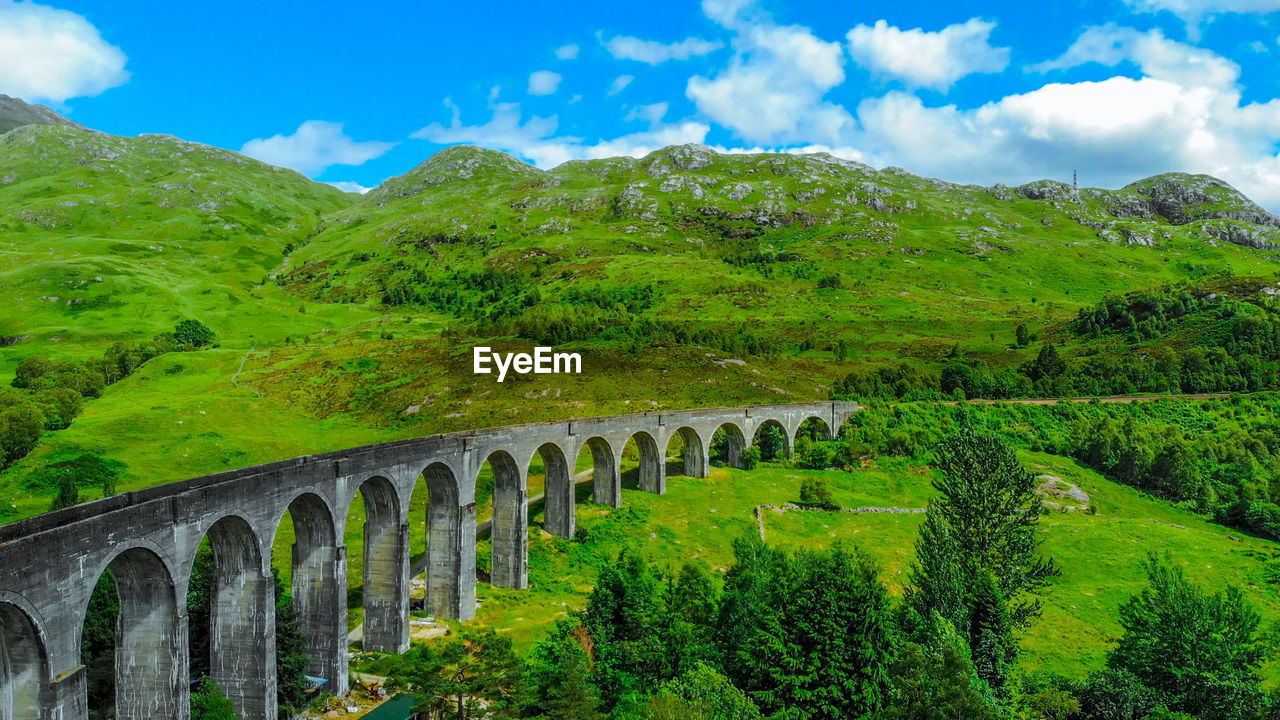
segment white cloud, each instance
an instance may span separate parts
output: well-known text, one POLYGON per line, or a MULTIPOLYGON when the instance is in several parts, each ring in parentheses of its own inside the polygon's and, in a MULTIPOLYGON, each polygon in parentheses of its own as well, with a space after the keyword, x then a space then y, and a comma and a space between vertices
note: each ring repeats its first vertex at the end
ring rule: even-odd
POLYGON ((1280 0, 1124 0, 1125 4, 1140 12, 1150 12, 1169 11, 1190 24, 1221 14, 1265 14, 1280 12, 1280 0))
POLYGON ((310 120, 303 123, 293 135, 276 135, 270 138, 249 140, 240 150, 244 154, 274 165, 291 168, 310 176, 316 175, 333 165, 358 165, 380 156, 392 148, 396 144, 376 141, 357 142, 343 133, 343 124, 316 120, 310 120))
POLYGON ((694 76, 687 82, 686 93, 700 112, 750 143, 772 144, 833 143, 853 128, 853 119, 843 107, 824 100, 826 92, 844 81, 844 52, 840 44, 819 39, 807 28, 796 26, 778 26, 770 22, 748 23, 739 18, 748 7, 719 0, 709 0, 703 4, 709 16, 723 18, 736 33, 732 43, 734 54, 727 66, 712 77, 694 76))
POLYGON ((554 51, 556 58, 563 60, 570 60, 575 59, 579 56, 580 48, 577 44, 570 43, 559 47, 554 51))
POLYGON ((1078 167, 1083 183, 1113 188, 1152 174, 1174 170, 1207 173, 1225 179, 1267 207, 1280 208, 1280 159, 1274 149, 1280 137, 1280 100, 1242 106, 1239 92, 1231 88, 1185 87, 1166 79, 1113 77, 1099 82, 1053 83, 1024 94, 1012 95, 971 110, 954 106, 926 107, 920 98, 901 92, 863 101, 857 111, 863 129, 854 145, 866 151, 876 164, 896 164, 951 180, 989 184, 999 181, 1015 184, 1049 176, 1064 178, 1078 167))
POLYGON ((995 24, 975 17, 963 23, 950 25, 937 32, 927 32, 919 28, 907 30, 888 25, 885 20, 878 20, 874 26, 858 25, 847 33, 850 52, 856 62, 878 73, 899 78, 913 86, 947 90, 961 77, 976 73, 1000 72, 1009 65, 1010 48, 991 47, 989 40, 995 24))
POLYGON ((542 96, 554 94, 557 90, 562 80, 562 76, 554 72, 542 70, 533 72, 529 77, 527 92, 531 95, 542 96))
POLYGON ((1208 50, 1167 39, 1158 28, 1144 33, 1131 28, 1108 25, 1087 28, 1062 56, 1056 59, 1028 67, 1028 71, 1039 72, 1071 68, 1090 63, 1098 63, 1111 68, 1125 61, 1134 62, 1144 74, 1150 77, 1167 80, 1186 86, 1226 87, 1235 83, 1241 70, 1235 63, 1208 50))
POLYGON ((497 149, 509 150, 534 144, 555 133, 558 126, 557 116, 544 117, 534 116, 522 122, 520 103, 497 103, 492 106, 492 117, 488 123, 471 126, 462 124, 459 109, 447 102, 454 115, 448 127, 435 122, 415 132, 410 136, 417 139, 425 139, 438 144, 474 143, 497 149))
POLYGON ((690 121, 669 124, 655 123, 647 130, 589 143, 578 137, 556 135, 558 124, 557 117, 532 117, 522 121, 521 107, 516 103, 502 103, 494 106, 490 121, 477 125, 463 125, 456 113, 449 127, 434 123, 414 133, 413 137, 427 140, 439 144, 453 144, 468 143, 512 153, 545 169, 576 159, 624 156, 640 157, 666 145, 702 142, 711 128, 705 123, 690 121))
POLYGON ((626 88, 635 78, 633 75, 620 75, 612 83, 607 93, 610 96, 616 95, 626 88))
POLYGON ((669 44, 627 36, 616 36, 603 43, 612 56, 618 59, 632 60, 654 65, 660 64, 671 60, 686 60, 693 57, 706 55, 723 47, 723 42, 690 37, 681 41, 669 44))
POLYGON ((638 106, 631 109, 623 119, 627 121, 639 120, 647 122, 651 126, 656 125, 662 121, 669 109, 669 103, 663 102, 638 106))
POLYGON ((362 195, 368 193, 372 188, 366 187, 355 182, 351 181, 336 181, 327 183, 345 192, 354 192, 362 195))
POLYGON ((0 92, 34 101, 46 101, 60 104, 72 97, 93 96, 129 80, 129 73, 124 70, 127 57, 120 49, 106 42, 96 28, 83 17, 72 12, 30 3, 0 0, 0 92))

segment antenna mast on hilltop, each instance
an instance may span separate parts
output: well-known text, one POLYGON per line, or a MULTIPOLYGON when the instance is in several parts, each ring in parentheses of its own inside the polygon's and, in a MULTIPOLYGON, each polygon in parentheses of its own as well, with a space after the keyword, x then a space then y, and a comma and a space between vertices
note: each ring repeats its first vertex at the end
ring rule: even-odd
POLYGON ((1078 191, 1078 173, 1076 169, 1073 169, 1073 190, 1078 191))

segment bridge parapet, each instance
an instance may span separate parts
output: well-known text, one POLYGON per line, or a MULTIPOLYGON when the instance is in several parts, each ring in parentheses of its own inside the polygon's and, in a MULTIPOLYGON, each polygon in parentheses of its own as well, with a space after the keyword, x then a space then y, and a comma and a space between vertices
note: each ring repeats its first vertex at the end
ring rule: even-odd
POLYGON ((434 435, 299 457, 147 488, 0 526, 0 686, 6 689, 0 716, 81 720, 88 715, 80 647, 83 621, 94 585, 108 569, 116 579, 124 623, 137 622, 117 637, 118 675, 118 717, 188 718, 186 594, 199 547, 207 539, 214 549, 210 671, 245 718, 275 718, 274 651, 271 555, 285 513, 294 521, 293 596, 298 620, 312 647, 311 672, 327 674, 333 692, 346 690, 346 522, 357 493, 365 505, 364 556, 365 647, 400 652, 408 647, 410 524, 425 522, 427 606, 437 616, 467 620, 475 614, 476 481, 486 461, 494 471, 491 582, 502 587, 527 588, 528 469, 536 456, 544 467, 546 531, 570 538, 575 531, 574 465, 583 448, 591 450, 594 500, 616 507, 622 503, 620 464, 624 447, 633 440, 640 454, 640 488, 665 493, 667 447, 680 436, 686 475, 706 476, 712 436, 722 426, 729 432, 731 464, 765 424, 777 423, 790 448, 803 421, 815 417, 834 434, 859 407, 846 401, 776 405, 653 412, 499 427, 434 435), (416 489, 427 487, 427 517, 411 518, 409 510, 416 489))

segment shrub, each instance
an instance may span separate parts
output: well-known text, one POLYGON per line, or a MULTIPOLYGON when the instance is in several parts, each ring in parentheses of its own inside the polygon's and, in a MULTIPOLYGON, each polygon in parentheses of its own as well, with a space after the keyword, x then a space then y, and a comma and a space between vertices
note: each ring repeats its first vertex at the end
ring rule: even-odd
POLYGON ((215 337, 214 332, 198 320, 189 319, 179 322, 175 327, 173 333, 174 339, 180 344, 198 348, 212 343, 215 337))
POLYGON ((831 493, 825 479, 810 477, 802 480, 800 491, 800 502, 804 504, 828 509, 836 507, 831 493))

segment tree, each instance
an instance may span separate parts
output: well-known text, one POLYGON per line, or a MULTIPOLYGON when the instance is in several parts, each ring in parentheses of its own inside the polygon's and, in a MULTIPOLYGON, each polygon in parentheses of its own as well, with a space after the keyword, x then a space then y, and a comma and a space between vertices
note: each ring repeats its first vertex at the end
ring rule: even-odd
POLYGON ((983 685, 976 675, 965 641, 942 616, 935 613, 920 624, 910 640, 899 649, 890 673, 889 699, 884 709, 872 716, 876 720, 996 720, 997 714, 982 692, 983 685))
POLYGON ((1232 720, 1249 717, 1263 705, 1259 669, 1268 652, 1260 632, 1261 618, 1237 588, 1231 586, 1213 596, 1206 593, 1185 577, 1182 569, 1172 565, 1170 559, 1150 555, 1146 564, 1149 585, 1122 605, 1119 616, 1124 632, 1108 658, 1108 668, 1128 672, 1164 696, 1168 708, 1207 720, 1232 720))
POLYGON ((100 576, 91 594, 82 628, 81 643, 81 657, 86 670, 85 680, 90 720, 96 720, 114 717, 115 705, 115 659, 116 625, 119 612, 118 592, 109 570, 100 576))
POLYGON ((1025 324, 1018 324, 1015 329, 1015 335, 1016 345, 1019 347, 1025 347, 1030 344, 1031 340, 1030 334, 1025 324))
POLYGON ((648 562, 632 548, 626 548, 619 555, 616 562, 601 568, 596 585, 588 599, 583 619, 593 643, 596 667, 594 677, 601 694, 603 708, 611 709, 626 697, 643 695, 656 683, 666 679, 669 664, 661 630, 663 615, 659 581, 648 562))
POLYGON ((50 512, 71 507, 80 503, 78 488, 75 477, 70 474, 64 473, 58 477, 57 484, 57 491, 50 505, 50 512))
POLYGON ((648 718, 654 719, 670 717, 674 720, 684 720, 691 715, 668 714, 668 707, 681 709, 695 717, 704 717, 708 720, 761 720, 762 716, 758 708, 747 695, 737 688, 723 675, 703 663, 697 663, 694 667, 680 676, 664 684, 659 693, 652 697, 646 708, 648 718))
POLYGON ((551 636, 536 647, 531 655, 530 684, 534 709, 543 711, 550 717, 572 720, 598 720, 603 717, 599 710, 600 702, 599 692, 590 679, 594 671, 593 656, 594 650, 590 635, 579 621, 559 623, 551 636))
POLYGON ((19 404, 0 411, 0 465, 6 466, 27 455, 35 446, 41 437, 45 422, 44 418, 40 411, 32 405, 19 404))
POLYGON ((935 448, 935 464, 943 476, 933 483, 942 496, 930 506, 917 543, 917 560, 912 569, 907 599, 920 619, 937 612, 966 637, 978 675, 995 689, 1002 690, 1018 649, 1012 632, 1028 625, 1040 612, 1040 601, 1025 596, 1038 594, 1059 571, 1053 561, 1036 555, 1039 500, 1035 492, 1036 478, 1020 466, 1012 448, 997 436, 978 433, 967 423, 935 448))
POLYGON ((714 636, 718 612, 718 593, 708 567, 700 561, 686 562, 669 581, 666 598, 664 637, 668 666, 662 674, 673 678, 707 661, 714 661, 717 655, 714 636))
POLYGON ((198 348, 212 343, 215 338, 213 331, 197 319, 185 319, 176 325, 173 332, 174 339, 180 344, 198 348))
POLYGON ((1055 346, 1051 343, 1046 342, 1041 348, 1036 358, 1027 369, 1026 375, 1033 381, 1057 377, 1066 371, 1066 364, 1059 355, 1055 346))
POLYGON ((277 703, 282 715, 288 716, 304 708, 308 704, 306 671, 309 664, 307 653, 307 641, 299 626, 293 610, 291 594, 287 592, 279 573, 273 570, 273 577, 275 600, 275 634, 277 686, 277 703))
POLYGON ((827 509, 836 507, 833 497, 824 478, 807 477, 802 480, 800 491, 800 503, 827 509))
POLYGON ((760 448, 754 445, 740 451, 739 456, 739 462, 742 468, 748 470, 754 469, 758 464, 761 458, 760 448))
POLYGON ((196 691, 191 694, 191 720, 238 720, 233 703, 224 695, 220 687, 206 676, 201 679, 196 691))
POLYGON ((77 392, 69 388, 52 388, 37 392, 32 398, 41 411, 44 417, 44 429, 49 430, 66 429, 78 415, 83 403, 83 397, 77 392))
MULTIPOLYGON (((887 692, 893 623, 887 591, 878 579, 879 566, 865 554, 838 546, 824 551, 800 551, 793 556, 775 549, 763 564, 749 556, 747 573, 762 571, 767 575, 765 582, 744 582, 745 578, 734 578, 734 589, 753 586, 762 593, 753 615, 737 615, 745 626, 736 632, 735 685, 745 690, 765 715, 814 719, 861 717, 882 707, 887 692)), ((725 598, 725 605, 742 607, 743 600, 725 598)), ((740 549, 757 554, 751 544, 742 543, 740 549)), ((726 596, 731 582, 726 577, 726 596)))
POLYGON ((758 431, 754 446, 759 447, 761 460, 769 462, 785 459, 787 441, 782 429, 777 424, 770 422, 762 426, 758 431))

